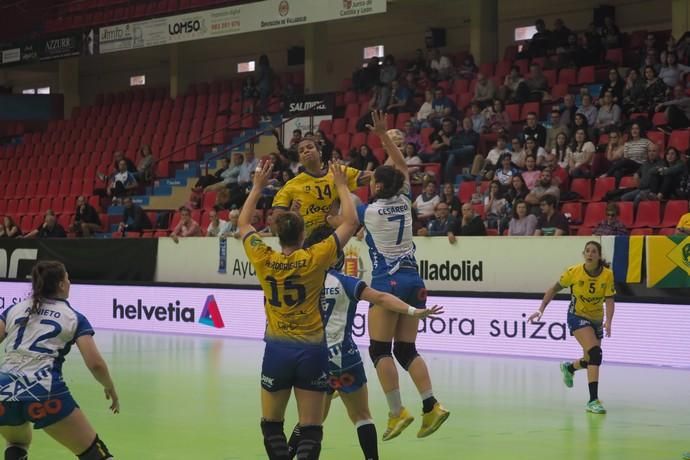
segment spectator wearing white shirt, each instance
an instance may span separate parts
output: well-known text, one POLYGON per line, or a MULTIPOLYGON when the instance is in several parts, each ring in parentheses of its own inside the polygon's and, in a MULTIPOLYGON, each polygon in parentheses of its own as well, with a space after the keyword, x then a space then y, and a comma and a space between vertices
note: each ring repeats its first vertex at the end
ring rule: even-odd
POLYGON ((592 100, 591 95, 585 93, 582 97, 582 104, 576 113, 581 113, 586 117, 588 126, 593 126, 596 124, 598 111, 596 107, 592 104, 592 100))
POLYGON ((601 106, 597 113, 597 117, 594 127, 601 132, 608 132, 612 129, 620 125, 621 119, 621 110, 619 106, 613 102, 613 93, 610 91, 605 91, 601 106))
POLYGON ((617 188, 623 176, 637 172, 642 164, 648 157, 649 146, 653 144, 648 139, 644 138, 640 125, 637 123, 633 123, 630 129, 630 136, 628 140, 624 145, 623 150, 623 157, 613 162, 606 175, 615 177, 616 186, 617 188))
POLYGON ((596 149, 593 143, 589 141, 586 131, 581 128, 575 131, 574 140, 570 149, 570 154, 567 159, 569 176, 573 178, 587 178, 592 176, 592 162, 594 153, 596 149))
POLYGON ((227 232, 228 222, 222 219, 220 219, 216 210, 210 210, 209 213, 210 222, 207 229, 206 234, 207 237, 218 237, 222 236, 227 232))
POLYGON ((436 205, 440 202, 440 198, 436 191, 436 183, 430 180, 424 187, 423 192, 418 196, 412 205, 413 210, 416 212, 416 217, 421 220, 426 221, 434 217, 436 205))
POLYGON ((238 180, 239 185, 246 185, 251 183, 251 175, 255 170, 258 163, 258 159, 256 159, 253 151, 249 150, 244 154, 244 162, 241 164, 240 169, 238 180))
POLYGON ((138 184, 133 173, 127 170, 127 161, 123 159, 118 161, 118 169, 112 176, 107 192, 108 196, 120 198, 131 193, 137 188, 138 184))
POLYGON ((686 74, 690 72, 690 67, 684 65, 678 64, 676 52, 667 52, 665 65, 661 67, 658 77, 670 88, 672 88, 682 81, 682 79, 686 74))
POLYGON ((444 80, 450 78, 452 73, 453 67, 451 62, 449 58, 441 54, 440 49, 437 48, 433 50, 433 55, 429 63, 429 67, 434 75, 434 79, 439 80, 444 80))
POLYGON ((415 123, 418 128, 429 127, 432 125, 429 122, 429 116, 434 112, 433 105, 434 94, 431 90, 427 90, 424 92, 425 98, 424 102, 419 109, 414 119, 415 123))
POLYGON ((225 188, 231 189, 237 187, 239 178, 241 174, 243 163, 242 153, 236 152, 232 156, 232 164, 220 174, 221 181, 207 186, 204 190, 204 192, 217 191, 221 190, 225 188))
POLYGON ((497 136, 497 145, 489 151, 485 159, 481 154, 477 154, 473 163, 472 174, 476 176, 478 175, 487 180, 492 180, 494 176, 495 171, 499 164, 500 159, 504 154, 511 153, 507 148, 507 137, 502 134, 497 136))
POLYGON ((526 165, 526 161, 527 157, 532 156, 535 158, 538 164, 543 164, 546 158, 547 154, 546 150, 543 147, 539 146, 535 139, 529 137, 525 139, 525 145, 523 151, 519 155, 513 154, 513 162, 517 167, 521 169, 525 169, 526 165))

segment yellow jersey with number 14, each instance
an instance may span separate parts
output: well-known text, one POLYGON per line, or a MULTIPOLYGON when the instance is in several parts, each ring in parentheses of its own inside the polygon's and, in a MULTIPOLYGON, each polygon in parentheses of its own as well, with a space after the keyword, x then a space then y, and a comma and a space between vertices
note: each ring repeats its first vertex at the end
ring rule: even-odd
MULTIPOLYGON (((273 200, 273 207, 284 209, 292 209, 295 204, 294 210, 303 217, 305 224, 305 237, 309 235, 313 229, 325 224, 333 202, 338 198, 332 172, 328 172, 321 176, 314 176, 305 172, 299 174, 284 185, 278 192, 273 200)), ((358 187, 358 181, 361 171, 347 166, 346 171, 349 189, 354 192, 358 187)))
POLYGON ((583 264, 578 264, 570 267, 562 274, 558 284, 564 288, 570 287, 571 291, 571 299, 569 311, 574 314, 595 321, 602 321, 604 313, 603 305, 605 298, 616 295, 613 272, 610 268, 603 267, 601 273, 597 276, 590 276, 585 269, 583 264))
POLYGON ((320 298, 326 273, 336 259, 340 248, 336 234, 306 249, 301 249, 287 255, 268 246, 257 233, 253 232, 245 236, 243 243, 248 258, 254 267, 264 293, 264 304, 267 321, 265 341, 282 341, 312 344, 322 344, 325 340, 323 323, 320 310, 320 298))

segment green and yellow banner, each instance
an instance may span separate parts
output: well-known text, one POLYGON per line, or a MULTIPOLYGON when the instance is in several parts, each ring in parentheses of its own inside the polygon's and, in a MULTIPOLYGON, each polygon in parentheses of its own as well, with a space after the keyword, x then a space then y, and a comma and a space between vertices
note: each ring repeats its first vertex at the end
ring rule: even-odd
POLYGON ((648 236, 646 256, 647 260, 647 287, 668 288, 685 288, 690 287, 690 236, 675 235, 673 236, 648 236))

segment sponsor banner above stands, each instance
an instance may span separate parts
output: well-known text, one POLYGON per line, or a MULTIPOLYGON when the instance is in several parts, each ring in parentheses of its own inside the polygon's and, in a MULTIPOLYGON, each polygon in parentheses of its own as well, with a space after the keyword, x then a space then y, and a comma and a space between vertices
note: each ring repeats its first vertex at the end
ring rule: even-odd
POLYGON ((269 0, 233 6, 189 13, 100 28, 99 33, 101 54, 127 50, 257 31, 268 29, 354 17, 386 12, 386 0, 269 0))
MULTIPOLYGON (((73 284, 69 300, 73 307, 87 317, 98 333, 99 329, 261 339, 265 330, 265 317, 262 292, 258 290, 197 288, 100 286, 73 284)), ((445 305, 445 315, 420 321, 417 345, 420 350, 558 359, 568 356, 579 356, 582 352, 574 337, 569 335, 566 323, 567 301, 553 301, 540 321, 532 325, 526 319, 539 305, 539 300, 520 300, 505 298, 454 298, 430 296, 427 304, 445 305)), ((690 336, 686 333, 690 326, 690 316, 685 305, 664 305, 663 321, 659 321, 658 306, 638 303, 618 303, 611 338, 604 338, 606 362, 690 368, 690 336)), ((28 283, 4 282, 0 294, 0 311, 26 297, 30 287, 28 283)), ((353 336, 359 345, 368 345, 367 326, 368 304, 360 301, 353 324, 353 336)))
POLYGON ((154 277, 158 245, 156 239, 127 240, 81 239, 0 239, 0 279, 25 279, 29 277, 32 268, 38 260, 59 260, 65 264, 71 279, 77 281, 98 281, 125 282, 129 281, 152 282, 154 277))
POLYGON ((309 116, 333 116, 335 109, 335 93, 320 93, 314 94, 297 95, 292 98, 285 100, 283 115, 286 117, 309 116))
POLYGON ((19 62, 21 61, 21 48, 10 48, 12 49, 2 50, 0 57, 0 63, 5 64, 9 64, 19 62))
POLYGON ((75 34, 42 40, 38 42, 36 47, 38 55, 38 59, 42 61, 77 56, 81 55, 82 49, 82 37, 81 33, 75 33, 75 34))
MULTIPOLYGON (((582 251, 586 242, 592 240, 600 241, 600 237, 540 238, 482 237, 458 238, 457 243, 452 246, 445 237, 433 238, 417 237, 415 241, 419 269, 428 289, 432 291, 458 291, 542 293, 556 282, 567 267, 582 262, 582 251)), ((168 239, 160 239, 156 275, 156 282, 200 283, 220 283, 240 285, 259 285, 258 280, 239 240, 227 239, 225 273, 219 273, 220 244, 218 239, 204 238, 180 239, 179 245, 168 239)), ((353 239, 345 248, 346 265, 345 272, 370 282, 372 267, 367 247, 364 242, 353 239)), ((277 238, 266 238, 267 242, 274 248, 278 247, 277 238)))

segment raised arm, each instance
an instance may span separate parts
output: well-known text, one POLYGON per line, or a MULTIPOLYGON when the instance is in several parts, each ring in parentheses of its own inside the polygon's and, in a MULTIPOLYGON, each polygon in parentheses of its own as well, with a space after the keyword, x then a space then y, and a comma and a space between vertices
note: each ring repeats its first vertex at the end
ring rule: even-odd
POLYGON ((379 291, 369 287, 365 287, 360 296, 360 299, 382 307, 399 314, 407 315, 419 318, 424 318, 430 316, 440 315, 444 313, 442 306, 434 306, 428 309, 416 308, 411 306, 394 296, 390 294, 379 291))
POLYGON ((383 146, 392 162, 393 166, 402 172, 407 182, 409 182, 409 173, 407 164, 402 153, 390 137, 387 132, 386 115, 380 111, 372 112, 372 119, 375 125, 367 125, 368 128, 379 137, 383 146))
POLYGON ((261 197, 262 191, 267 184, 272 172, 272 163, 265 161, 258 164, 254 176, 253 185, 247 198, 241 210, 238 220, 238 230, 242 239, 248 234, 257 230, 251 225, 251 221, 258 202, 261 197))
POLYGON ((350 239, 359 228, 359 222, 352 197, 348 185, 348 179, 345 170, 345 166, 339 163, 331 163, 330 168, 334 178, 334 183, 340 200, 341 216, 342 220, 339 226, 336 228, 335 233, 341 246, 344 247, 350 239))

